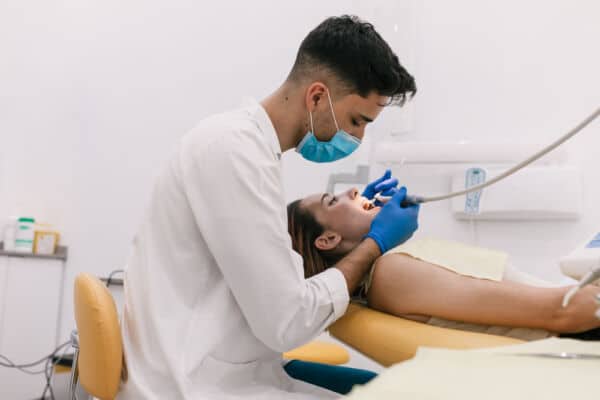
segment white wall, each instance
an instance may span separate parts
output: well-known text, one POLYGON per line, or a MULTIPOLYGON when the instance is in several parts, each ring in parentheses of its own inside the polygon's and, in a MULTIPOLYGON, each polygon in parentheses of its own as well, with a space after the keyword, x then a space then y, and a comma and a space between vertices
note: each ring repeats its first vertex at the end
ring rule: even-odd
MULTIPOLYGON (((185 1, 43 1, 3 0, 0 9, 0 215, 29 214, 56 225, 63 232, 63 243, 70 247, 62 335, 66 337, 72 326, 71 285, 76 272, 85 271, 103 275, 124 265, 133 234, 144 210, 154 175, 178 139, 204 116, 238 106, 245 95, 263 99, 283 81, 292 65, 298 47, 307 32, 328 16, 354 12, 369 19, 398 46, 409 46, 402 21, 414 21, 407 13, 409 2, 391 5, 382 0, 365 2, 331 1, 278 2, 272 1, 221 1, 217 2, 185 1)), ((322 189, 327 176, 323 169, 312 167, 301 182, 312 182, 304 187, 297 184, 298 157, 292 154, 287 167, 290 197, 322 189)), ((400 116, 397 111, 387 118, 393 123, 400 116)))
MULTIPOLYGON (((371 138, 383 138, 393 131, 401 138, 470 139, 491 140, 499 136, 520 140, 525 134, 543 143, 554 138, 600 103, 600 58, 598 48, 600 4, 596 1, 420 1, 328 1, 280 2, 263 0, 250 2, 148 1, 44 1, 4 0, 0 7, 0 215, 27 213, 57 225, 64 234, 64 243, 70 246, 67 288, 78 271, 104 274, 123 265, 156 172, 175 142, 203 116, 236 106, 246 94, 262 99, 286 77, 302 37, 327 16, 354 12, 372 21, 416 77, 420 92, 407 110, 387 109, 370 133, 371 138)), ((595 228, 600 212, 595 206, 600 201, 599 174, 593 170, 600 136, 598 122, 570 144, 577 161, 587 169, 586 221, 565 227, 565 234, 557 240, 561 251, 576 245, 585 229, 595 228)), ((307 164, 292 153, 285 157, 286 192, 290 199, 323 189, 330 171, 354 168, 360 155, 327 168, 307 164)), ((70 302, 65 307, 62 333, 64 337, 72 327, 70 302)))
MULTIPOLYGON (((520 142, 538 142, 540 149, 560 136, 600 106, 600 54, 598 50, 600 2, 593 0, 561 1, 557 0, 499 1, 478 1, 460 0, 449 2, 428 0, 415 3, 417 38, 415 46, 416 76, 420 91, 414 102, 415 114, 415 130, 405 137, 421 140, 441 140, 464 139, 484 142, 513 141, 517 147, 520 142)), ((600 119, 566 144, 571 161, 581 166, 584 173, 584 208, 581 220, 573 222, 541 222, 525 224, 518 229, 511 223, 479 223, 479 244, 508 251, 514 263, 525 270, 554 281, 561 281, 557 260, 585 240, 592 231, 600 229, 600 172, 597 159, 600 148, 600 119)), ((434 231, 436 222, 432 221, 424 228, 434 231)), ((561 196, 561 187, 556 187, 556 196, 561 196)))

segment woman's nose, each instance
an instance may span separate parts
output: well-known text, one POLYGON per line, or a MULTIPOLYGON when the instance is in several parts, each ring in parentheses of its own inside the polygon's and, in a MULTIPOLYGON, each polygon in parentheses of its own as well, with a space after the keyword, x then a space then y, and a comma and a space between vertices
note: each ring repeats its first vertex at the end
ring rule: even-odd
POLYGON ((350 199, 353 200, 358 196, 358 192, 359 193, 357 188, 352 188, 348 190, 348 194, 350 199))

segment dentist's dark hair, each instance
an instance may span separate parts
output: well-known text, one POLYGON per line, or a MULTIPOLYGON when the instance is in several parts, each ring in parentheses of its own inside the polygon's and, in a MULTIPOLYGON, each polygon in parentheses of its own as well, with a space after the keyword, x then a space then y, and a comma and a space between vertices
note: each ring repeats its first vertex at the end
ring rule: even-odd
POLYGON ((301 200, 296 200, 287 205, 288 229, 292 242, 293 249, 301 255, 303 259, 304 271, 305 279, 320 273, 336 264, 344 255, 335 254, 333 249, 329 251, 319 250, 315 245, 315 240, 322 234, 325 229, 307 209, 301 206, 301 200))
POLYGON ((340 81, 345 91, 367 97, 370 93, 375 92, 381 96, 390 97, 390 104, 402 105, 408 99, 413 97, 417 90, 414 79, 400 63, 397 56, 374 28, 372 24, 362 21, 358 17, 345 15, 338 17, 329 17, 308 34, 302 42, 298 51, 294 65, 288 77, 289 81, 302 81, 321 71, 330 72, 340 81))

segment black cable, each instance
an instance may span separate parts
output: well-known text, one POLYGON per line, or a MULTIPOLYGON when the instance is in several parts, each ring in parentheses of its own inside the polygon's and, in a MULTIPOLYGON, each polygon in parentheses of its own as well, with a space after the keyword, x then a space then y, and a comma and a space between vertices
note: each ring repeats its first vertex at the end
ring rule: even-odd
POLYGON ((55 360, 53 360, 55 354, 59 352, 63 348, 72 342, 69 341, 56 348, 52 355, 50 355, 46 361, 45 368, 46 385, 45 386, 40 399, 45 400, 46 393, 49 392, 51 400, 55 400, 54 392, 51 384, 51 380, 53 376, 54 366, 65 356, 65 352, 59 357, 55 360))
POLYGON ((119 269, 111 272, 108 277, 106 283, 106 287, 109 287, 112 282, 112 279, 114 275, 119 273, 123 273, 124 271, 123 269, 119 269))
POLYGON ((48 371, 48 362, 50 358, 46 361, 45 370, 46 384, 44 387, 44 389, 40 398, 40 400, 45 400, 46 398, 46 394, 49 389, 50 392, 51 400, 55 400, 53 391, 50 383, 51 377, 52 374, 48 371))

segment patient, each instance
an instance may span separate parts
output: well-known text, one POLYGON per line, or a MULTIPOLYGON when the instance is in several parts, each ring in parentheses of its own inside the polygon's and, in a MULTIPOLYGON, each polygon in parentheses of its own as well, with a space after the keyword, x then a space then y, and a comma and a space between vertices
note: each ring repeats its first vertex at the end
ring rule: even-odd
MULTIPOLYGON (((434 325, 509 336, 525 340, 534 340, 558 334, 576 333, 593 330, 593 338, 597 334, 600 321, 593 316, 597 308, 593 295, 600 293, 599 287, 586 287, 577 293, 566 308, 561 307, 562 298, 570 287, 566 286, 559 287, 528 275, 507 264, 508 257, 505 253, 448 242, 432 240, 410 240, 405 244, 391 250, 379 258, 355 295, 373 309, 434 325)), ((310 277, 332 266, 355 247, 369 231, 371 222, 381 208, 372 206, 354 188, 339 195, 316 194, 288 204, 288 227, 294 248, 304 259, 305 276, 310 277)))

